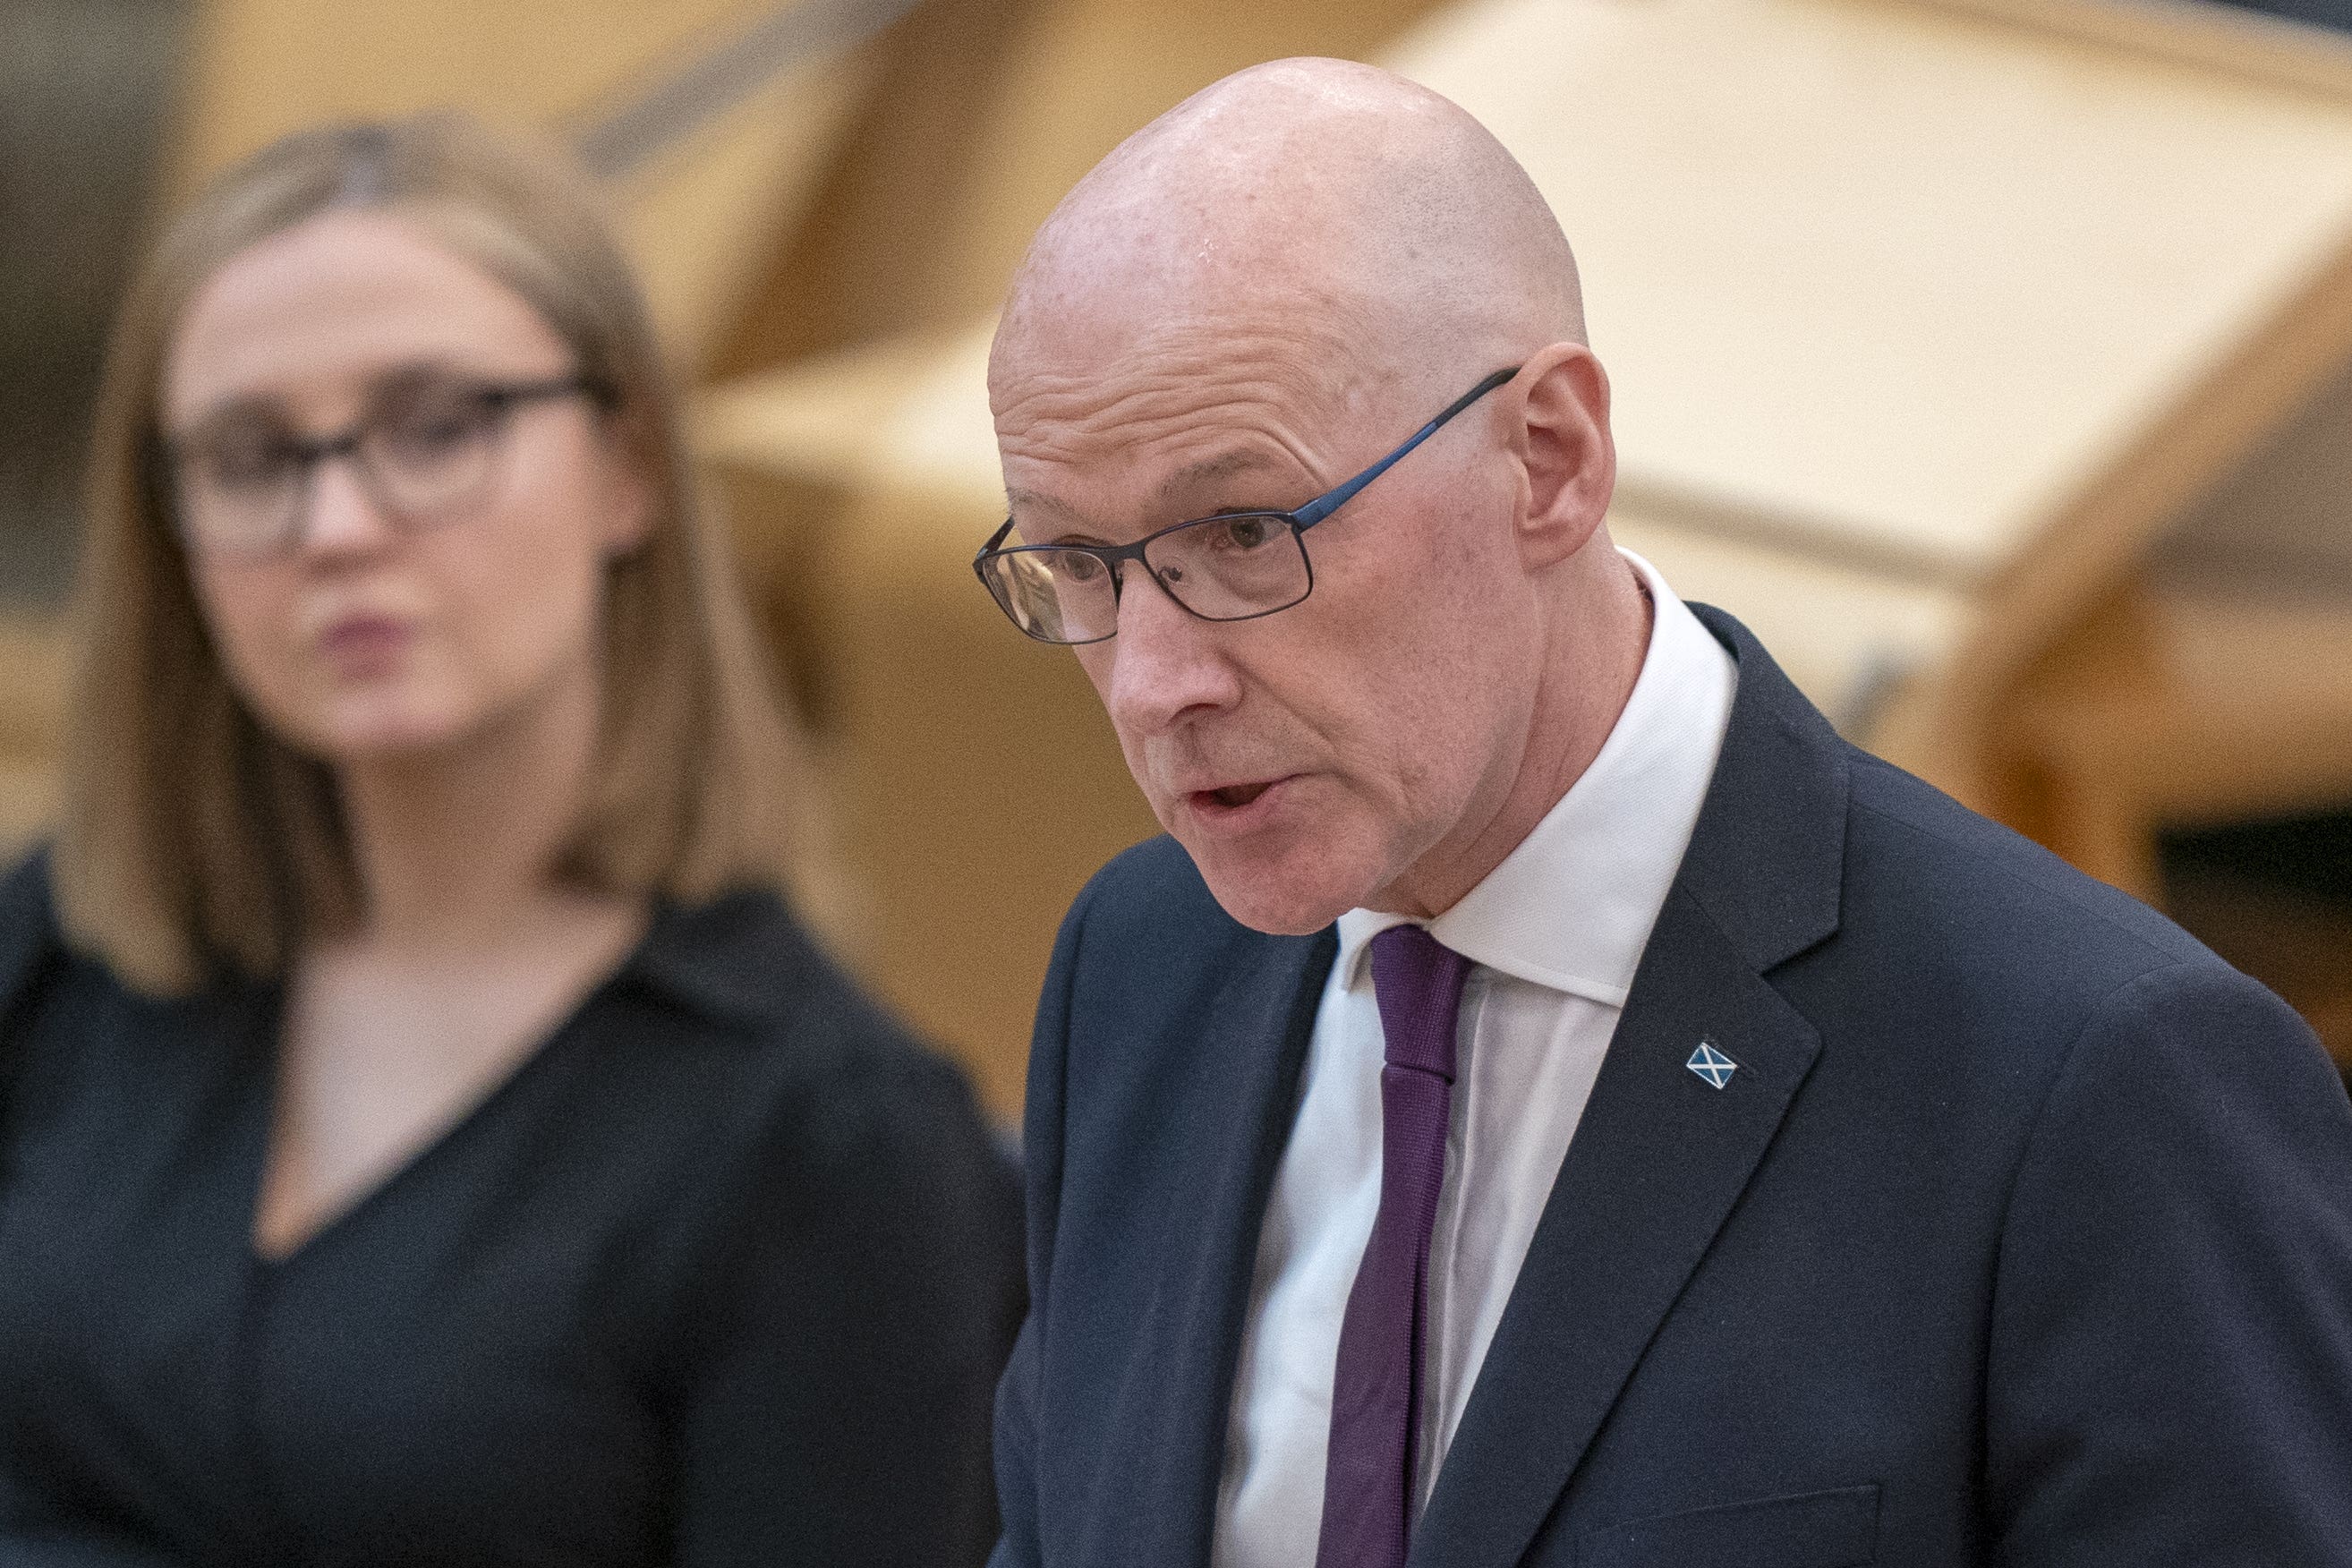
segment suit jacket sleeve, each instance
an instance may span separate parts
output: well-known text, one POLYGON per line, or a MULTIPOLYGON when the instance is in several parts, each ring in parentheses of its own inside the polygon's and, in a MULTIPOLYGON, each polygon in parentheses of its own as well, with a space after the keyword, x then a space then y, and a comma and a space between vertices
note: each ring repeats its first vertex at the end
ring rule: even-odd
POLYGON ((2233 972, 2203 961, 2154 970, 2109 996, 2079 1036, 2049 1095, 2014 1179, 1998 1262, 1987 1386, 1987 1497, 1995 1562, 2013 1568, 2262 1565, 2352 1566, 2352 1108, 2308 1029, 2273 995, 2233 972))
POLYGON ((1037 1444, 1045 1325, 1051 1304, 1049 1286, 1062 1170, 1065 1086, 1070 1021, 1085 918, 1097 885, 1090 883, 1074 904, 1060 928, 1043 989, 1033 1035, 1024 1110, 1023 1151, 1027 1227, 1028 1311, 996 1394, 993 1449, 1003 1533, 989 1568, 1035 1568, 1044 1562, 1038 1514, 1037 1444))

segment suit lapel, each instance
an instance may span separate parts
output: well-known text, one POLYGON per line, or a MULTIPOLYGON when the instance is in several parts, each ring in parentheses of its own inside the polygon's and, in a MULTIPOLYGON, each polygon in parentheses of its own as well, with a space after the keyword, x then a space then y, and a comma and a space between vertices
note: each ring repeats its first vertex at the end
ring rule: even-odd
POLYGON ((1208 1563, 1232 1394, 1261 1226, 1274 1175, 1295 1118, 1301 1074, 1323 983, 1338 949, 1335 931, 1310 938, 1266 940, 1265 961, 1241 969, 1219 993, 1201 1027, 1202 1081, 1223 1085, 1198 1101, 1201 1189, 1180 1198, 1177 1213, 1192 1216, 1185 1242, 1168 1247, 1163 1304, 1174 1316, 1171 1335, 1150 1334, 1147 1342, 1170 1343, 1171 1354, 1129 1391, 1137 1413, 1119 1426, 1146 1445, 1131 1475, 1139 1491, 1159 1493, 1144 1507, 1135 1496, 1100 1500, 1118 1516, 1096 1521, 1105 1548, 1087 1561, 1128 1560, 1152 1568, 1208 1563), (1143 1521, 1160 1521, 1164 1532, 1153 1542, 1137 1527, 1143 1521), (1204 1065, 1229 1064, 1221 1080, 1204 1065))
POLYGON ((1441 1472, 1413 1545, 1415 1568, 1505 1568, 1523 1555, 1659 1326, 1742 1192, 1811 1065, 1819 1043, 1813 1030, 1747 966, 1694 900, 1681 893, 1670 898, 1441 1472), (1687 1065, 1704 1041, 1737 1066, 1720 1089, 1687 1065))
POLYGON ((1412 1568, 1508 1568, 1526 1553, 1650 1343, 1760 1163, 1820 1049, 1817 1032, 1763 977, 1773 967, 1830 936, 1837 923, 1847 791, 1845 747, 1738 623, 1704 605, 1693 609, 1739 662, 1739 683, 1717 768, 1685 860, 1646 948, 1624 1010, 1413 1541, 1412 1568), (1734 1065, 1719 1089, 1690 1065, 1704 1045, 1734 1065))

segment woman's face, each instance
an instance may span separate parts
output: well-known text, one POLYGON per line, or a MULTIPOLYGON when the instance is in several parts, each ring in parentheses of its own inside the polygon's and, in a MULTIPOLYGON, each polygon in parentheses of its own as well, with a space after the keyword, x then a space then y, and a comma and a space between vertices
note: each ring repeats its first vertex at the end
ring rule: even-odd
POLYGON ((566 380, 579 370, 570 348, 524 299, 410 223, 379 211, 324 213, 233 256, 194 294, 169 346, 161 400, 176 508, 197 596, 233 683, 258 718, 293 746, 334 763, 458 745, 559 695, 594 690, 604 564, 638 542, 649 522, 650 496, 594 403, 566 380))

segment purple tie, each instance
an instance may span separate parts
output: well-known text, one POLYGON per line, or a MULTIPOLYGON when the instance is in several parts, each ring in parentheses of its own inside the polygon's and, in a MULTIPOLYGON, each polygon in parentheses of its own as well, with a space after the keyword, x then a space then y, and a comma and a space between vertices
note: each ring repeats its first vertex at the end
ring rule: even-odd
POLYGON ((1370 942, 1374 984, 1386 1047, 1382 1075, 1382 1175, 1377 1216, 1345 1309, 1338 1352, 1317 1568, 1402 1568, 1406 1557, 1421 1410, 1427 1271, 1433 1227, 1444 1173, 1458 1005, 1471 961, 1444 947, 1422 927, 1406 924, 1381 930, 1370 942))

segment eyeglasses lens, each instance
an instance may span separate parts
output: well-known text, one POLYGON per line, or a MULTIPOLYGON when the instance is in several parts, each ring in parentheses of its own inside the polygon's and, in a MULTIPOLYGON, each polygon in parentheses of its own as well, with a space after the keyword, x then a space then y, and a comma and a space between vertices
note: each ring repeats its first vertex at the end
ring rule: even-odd
MULTIPOLYGON (((1288 520, 1274 514, 1240 514, 1205 520, 1160 534, 1146 546, 1145 563, 1161 585, 1188 610, 1208 620, 1242 620, 1286 607, 1305 598, 1312 583, 1304 549, 1288 520)), ((1118 630, 1118 602, 1110 566, 1097 555, 1077 549, 1019 548, 990 556, 984 561, 988 584, 1012 619, 1030 637, 1056 643, 1085 643, 1109 637, 1118 630)))
POLYGON ((1025 634, 1043 641, 1080 644, 1108 637, 1116 629, 1117 607, 1109 567, 1097 557, 1077 551, 1018 549, 988 559, 988 583, 1003 608, 1025 634))
POLYGON ((1160 581, 1187 608, 1208 620, 1245 619, 1286 607, 1307 595, 1310 583, 1306 556, 1294 527, 1286 518, 1266 514, 1238 514, 1207 519, 1158 536, 1147 547, 1146 561, 1160 581))
POLYGON ((467 501, 489 477, 490 466, 507 423, 507 404, 475 393, 452 390, 425 393, 384 411, 360 439, 360 455, 383 492, 384 501, 409 517, 429 517, 467 501))
POLYGON ((263 429, 234 429, 214 433, 183 447, 177 455, 177 485, 184 521, 190 532, 210 547, 241 550, 262 547, 279 526, 278 520, 291 510, 308 467, 304 455, 279 433, 263 429))

